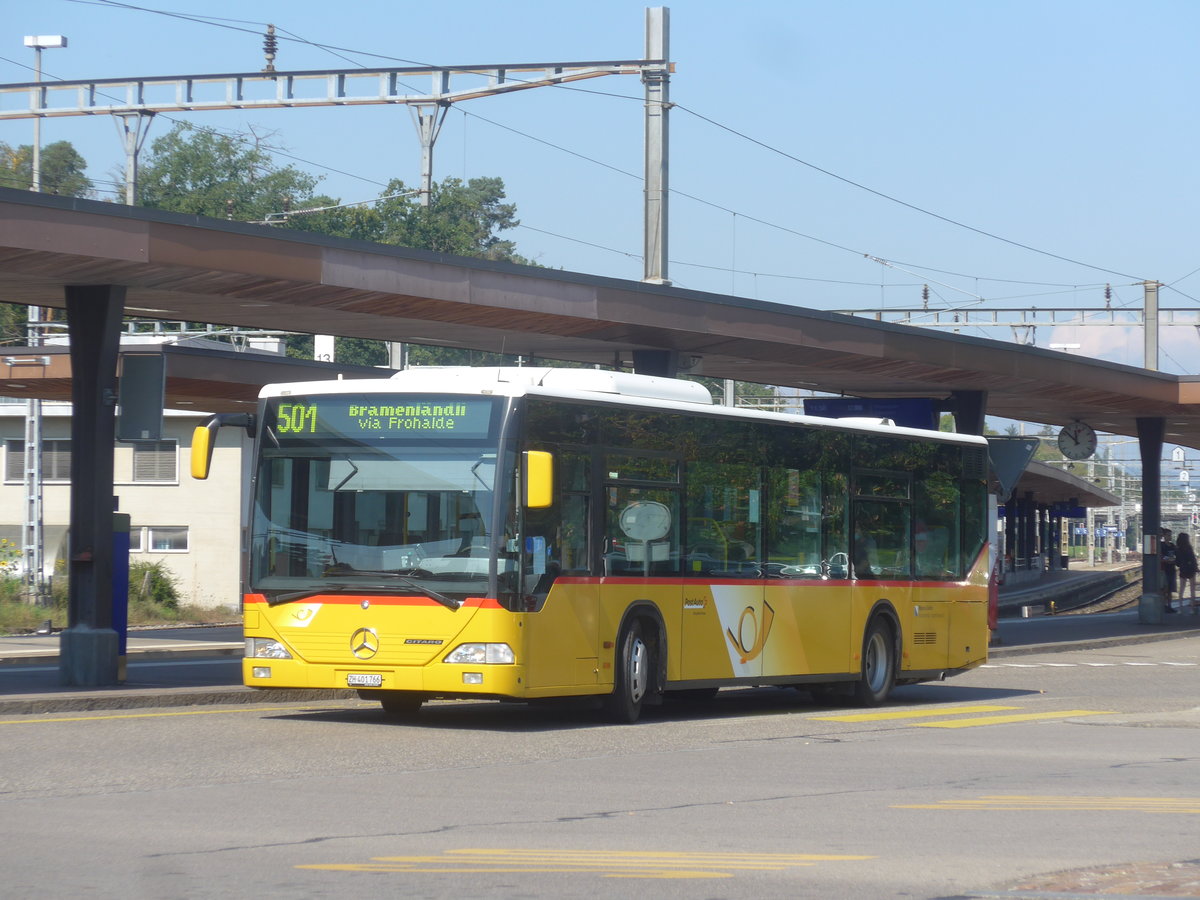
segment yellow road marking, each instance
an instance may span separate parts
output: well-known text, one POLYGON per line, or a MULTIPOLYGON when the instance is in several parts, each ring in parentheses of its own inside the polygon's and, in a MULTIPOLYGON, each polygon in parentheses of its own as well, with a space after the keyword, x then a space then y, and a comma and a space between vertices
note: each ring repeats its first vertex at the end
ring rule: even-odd
POLYGON ((604 877, 619 878, 671 879, 728 878, 734 877, 732 873, 711 871, 633 872, 616 869, 609 870, 572 867, 536 867, 532 866, 439 868, 422 866, 354 864, 314 864, 296 866, 301 869, 383 874, 447 874, 460 876, 468 872, 475 874, 559 874, 568 873, 599 874, 604 877))
POLYGON ((888 711, 827 716, 815 716, 807 717, 820 721, 849 722, 847 723, 895 720, 984 712, 995 712, 1018 709, 1021 707, 992 705, 977 705, 973 706, 943 707, 914 710, 888 711))
POLYGON ((908 809, 997 811, 1120 811, 1153 813, 1200 814, 1200 798, 1104 797, 1030 796, 1022 795, 995 795, 966 800, 945 800, 930 804, 896 805, 891 808, 908 809))
POLYGON ((1070 710, 1054 712, 1029 713, 1014 715, 978 717, 943 721, 914 723, 914 727, 945 728, 961 728, 1032 721, 1114 714, 1114 711, 1070 710))
POLYGON ((813 866, 819 862, 868 860, 875 857, 854 855, 746 853, 698 853, 637 851, 497 849, 460 849, 444 851, 441 855, 377 857, 365 863, 299 865, 301 869, 405 874, 410 873, 436 874, 557 873, 599 874, 605 877, 675 879, 702 878, 727 878, 739 871, 780 871, 813 866))
POLYGON ((39 724, 92 721, 112 719, 126 719, 210 715, 233 713, 289 711, 312 711, 317 708, 293 707, 248 707, 242 708, 213 709, 144 713, 120 713, 104 715, 80 716, 53 718, 42 718, 36 714, 10 720, 0 720, 0 725, 39 724))

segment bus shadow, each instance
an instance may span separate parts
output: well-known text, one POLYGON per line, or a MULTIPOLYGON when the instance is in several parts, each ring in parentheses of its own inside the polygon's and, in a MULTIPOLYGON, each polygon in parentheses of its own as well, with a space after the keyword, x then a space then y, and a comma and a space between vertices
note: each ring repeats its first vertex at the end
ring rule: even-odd
MULTIPOLYGON (((565 731, 611 726, 596 701, 585 699, 563 699, 530 703, 483 701, 433 701, 411 716, 390 716, 373 704, 341 709, 298 710, 270 716, 282 720, 458 731, 486 731, 520 733, 565 731)), ((668 699, 660 706, 646 706, 637 725, 616 727, 633 727, 665 723, 707 722, 750 717, 843 713, 850 714, 870 711, 851 702, 816 698, 807 691, 790 688, 761 687, 728 689, 709 699, 668 699)), ((940 706, 970 703, 1008 701, 1041 694, 1037 689, 1003 689, 937 683, 897 687, 881 710, 928 706, 934 709, 940 706)))

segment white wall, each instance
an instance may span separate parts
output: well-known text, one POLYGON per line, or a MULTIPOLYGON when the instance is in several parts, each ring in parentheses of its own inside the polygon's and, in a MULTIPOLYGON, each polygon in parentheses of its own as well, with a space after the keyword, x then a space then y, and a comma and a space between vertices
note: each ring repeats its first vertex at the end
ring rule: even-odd
MULTIPOLYGON (((182 603, 238 608, 240 601, 240 572, 244 469, 248 466, 250 442, 243 429, 226 428, 219 431, 208 481, 195 481, 190 475, 191 430, 207 418, 207 414, 168 411, 164 418, 164 438, 177 440, 176 473, 169 482, 134 482, 133 477, 133 446, 117 443, 114 462, 114 491, 119 501, 119 511, 131 515, 131 528, 187 527, 188 549, 180 551, 155 551, 149 545, 149 534, 143 530, 142 551, 131 553, 131 560, 161 561, 178 579, 182 603)), ((69 524, 69 484, 48 481, 43 487, 43 517, 47 538, 45 552, 48 564, 61 549, 51 537, 69 524)), ((0 483, 0 534, 19 537, 25 511, 23 484, 19 478, 0 483)), ((70 439, 70 407, 66 404, 43 404, 43 440, 70 439)), ((4 404, 0 406, 0 440, 24 440, 25 404, 4 404)), ((80 448, 72 447, 72 454, 80 453, 80 448)))

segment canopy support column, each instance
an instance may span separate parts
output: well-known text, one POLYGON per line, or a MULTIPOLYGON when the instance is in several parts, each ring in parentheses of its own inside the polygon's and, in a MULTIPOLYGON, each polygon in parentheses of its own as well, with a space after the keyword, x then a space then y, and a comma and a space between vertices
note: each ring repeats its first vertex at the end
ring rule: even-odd
POLYGON ((94 686, 118 683, 119 636, 113 628, 112 552, 113 475, 117 362, 125 293, 124 286, 108 285, 66 286, 65 290, 72 370, 71 475, 69 562, 68 628, 62 632, 60 643, 60 680, 65 685, 94 686))
POLYGON ((1159 545, 1161 522, 1161 457, 1166 421, 1161 417, 1139 417, 1137 421, 1138 437, 1142 469, 1142 572, 1143 586, 1139 604, 1139 621, 1143 624, 1162 624, 1164 620, 1164 606, 1161 590, 1162 575, 1160 566, 1159 545))

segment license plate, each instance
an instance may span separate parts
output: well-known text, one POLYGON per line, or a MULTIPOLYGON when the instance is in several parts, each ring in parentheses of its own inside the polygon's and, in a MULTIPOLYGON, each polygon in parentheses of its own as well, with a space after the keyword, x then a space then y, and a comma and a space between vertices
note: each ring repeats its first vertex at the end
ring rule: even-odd
POLYGON ((353 687, 380 687, 383 682, 383 675, 378 673, 366 674, 356 674, 352 673, 347 675, 347 685, 353 687))

